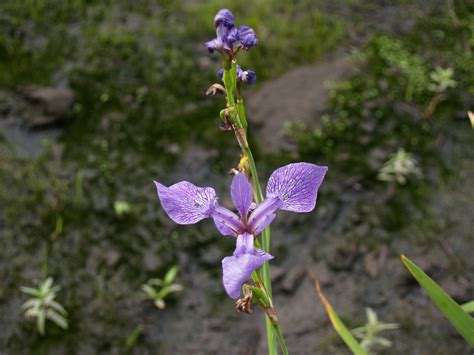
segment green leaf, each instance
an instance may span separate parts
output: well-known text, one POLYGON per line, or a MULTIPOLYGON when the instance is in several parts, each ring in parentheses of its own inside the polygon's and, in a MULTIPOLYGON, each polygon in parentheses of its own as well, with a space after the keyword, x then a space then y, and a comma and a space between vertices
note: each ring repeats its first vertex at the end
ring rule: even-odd
POLYGON ((59 303, 55 301, 53 301, 48 305, 53 309, 54 309, 63 315, 67 315, 67 312, 65 308, 59 303))
POLYGON ((37 328, 40 335, 44 335, 45 333, 45 312, 44 310, 40 310, 37 315, 37 328))
POLYGON ((462 305, 461 306, 461 307, 465 312, 470 313, 474 313, 474 300, 469 302, 468 302, 462 305))
POLYGON ((172 283, 176 277, 178 272, 178 267, 175 265, 168 270, 163 280, 165 285, 168 285, 172 283))
POLYGON ((34 298, 25 302, 21 307, 24 310, 26 310, 30 308, 39 308, 40 304, 41 306, 41 301, 35 298, 34 298))
POLYGON ((139 337, 143 330, 143 326, 140 324, 135 327, 131 334, 127 337, 126 342, 126 348, 129 350, 131 350, 135 345, 139 337))
POLYGON ((401 255, 402 261, 421 286, 424 288, 428 295, 440 310, 448 319, 451 323, 470 345, 474 347, 474 318, 470 317, 468 313, 447 294, 443 290, 439 285, 438 285, 415 264, 403 255, 401 255))
POLYGON ((30 287, 23 287, 23 286, 19 289, 24 293, 25 293, 35 296, 39 297, 38 296, 40 295, 41 291, 30 287))
POLYGON ((333 327, 345 343, 354 354, 359 355, 367 355, 367 353, 361 346, 341 320, 321 290, 319 283, 319 281, 316 281, 316 291, 322 302, 328 315, 333 327))
POLYGON ((151 286, 155 286, 162 287, 163 285, 163 281, 161 279, 155 278, 153 279, 151 279, 147 281, 147 284, 151 286))
POLYGON ((156 298, 158 293, 156 291, 154 288, 146 284, 143 284, 142 286, 142 290, 146 293, 149 298, 154 299, 156 298))
POLYGON ((66 329, 68 328, 68 324, 66 319, 59 313, 51 309, 46 311, 46 317, 60 327, 64 329, 66 329))

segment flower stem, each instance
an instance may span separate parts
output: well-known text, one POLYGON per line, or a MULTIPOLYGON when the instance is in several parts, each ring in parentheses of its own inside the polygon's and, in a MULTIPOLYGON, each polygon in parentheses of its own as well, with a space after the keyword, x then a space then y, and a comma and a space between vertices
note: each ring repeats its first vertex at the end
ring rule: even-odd
MULTIPOLYGON (((226 89, 227 103, 227 107, 231 109, 234 123, 237 125, 236 136, 243 153, 247 156, 249 164, 251 176, 253 184, 255 201, 257 204, 263 201, 263 195, 259 180, 256 166, 254 158, 246 137, 247 129, 247 122, 244 103, 240 94, 236 101, 234 94, 237 90, 236 75, 236 62, 233 60, 230 66, 224 66, 223 80, 226 89)), ((277 318, 271 320, 267 314, 265 318, 266 322, 268 349, 270 355, 277 355, 276 337, 284 354, 288 354, 286 346, 277 318)), ((262 266, 261 271, 264 286, 270 306, 273 307, 272 302, 272 291, 270 275, 269 263, 265 262, 262 266)), ((268 227, 261 232, 262 248, 265 252, 269 252, 270 246, 270 228, 268 227)), ((261 283, 259 272, 253 272, 252 279, 261 283)))

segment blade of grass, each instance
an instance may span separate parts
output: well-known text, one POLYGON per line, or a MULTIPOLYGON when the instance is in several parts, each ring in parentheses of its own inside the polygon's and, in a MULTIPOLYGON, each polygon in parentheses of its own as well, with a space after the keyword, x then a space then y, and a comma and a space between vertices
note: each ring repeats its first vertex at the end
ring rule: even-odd
POLYGON ((447 294, 444 291, 441 287, 437 284, 414 263, 402 254, 401 256, 401 260, 410 272, 424 289, 432 300, 443 314, 447 317, 450 322, 471 346, 474 346, 474 318, 470 317, 468 313, 447 294))
POLYGON ((367 355, 367 353, 361 346, 348 329, 344 324, 335 311, 330 303, 321 290, 319 282, 314 275, 309 274, 314 279, 316 292, 324 306, 333 327, 344 342, 353 353, 357 355, 367 355))

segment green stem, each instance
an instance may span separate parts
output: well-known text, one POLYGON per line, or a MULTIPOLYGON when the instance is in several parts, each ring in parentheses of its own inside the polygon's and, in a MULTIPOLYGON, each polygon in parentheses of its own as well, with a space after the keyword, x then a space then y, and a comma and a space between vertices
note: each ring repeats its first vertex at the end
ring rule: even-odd
MULTIPOLYGON (((277 324, 273 325, 273 329, 277 337, 282 351, 284 355, 288 355, 288 351, 286 345, 281 329, 279 326, 278 322, 277 324)), ((266 319, 268 320, 268 316, 266 319)))
MULTIPOLYGON (((267 314, 266 318, 266 323, 268 350, 270 355, 277 355, 277 348, 275 339, 275 335, 284 354, 288 354, 286 346, 278 321, 271 321, 267 314)), ((227 99, 227 105, 231 107, 235 106, 235 99, 234 94, 236 91, 236 64, 234 60, 229 68, 224 66, 223 80, 226 89, 227 99)), ((259 180, 255 162, 253 155, 248 143, 241 145, 242 150, 248 159, 254 190, 255 200, 257 204, 263 201, 263 195, 259 180)), ((272 291, 270 275, 269 263, 265 262, 262 266, 261 271, 263 280, 263 284, 271 307, 273 307, 272 302, 272 291)), ((240 96, 235 108, 236 122, 239 128, 243 128, 246 132, 247 124, 244 102, 240 96)), ((261 232, 262 244, 262 249, 267 253, 270 248, 270 229, 268 227, 261 232)), ((256 281, 261 281, 258 272, 252 272, 252 278, 256 281)))

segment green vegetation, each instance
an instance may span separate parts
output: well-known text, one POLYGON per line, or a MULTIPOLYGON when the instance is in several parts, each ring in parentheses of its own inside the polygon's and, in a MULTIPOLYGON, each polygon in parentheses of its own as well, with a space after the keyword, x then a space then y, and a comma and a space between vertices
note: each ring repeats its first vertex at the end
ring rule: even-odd
POLYGON ((63 306, 55 300, 57 293, 61 288, 58 286, 53 286, 53 279, 49 277, 39 284, 38 288, 24 287, 20 288, 22 292, 34 296, 34 297, 25 302, 22 306, 26 318, 32 318, 36 319, 37 329, 41 335, 45 335, 46 329, 46 318, 65 330, 68 328, 68 323, 66 318, 67 312, 63 306))
POLYGON ((403 263, 417 281, 423 288, 434 303, 471 347, 474 346, 474 318, 470 316, 466 310, 458 304, 436 283, 422 270, 408 258, 403 255, 401 257, 403 263))
POLYGON ((178 284, 173 283, 176 277, 178 272, 178 266, 173 266, 168 270, 163 279, 156 278, 148 280, 147 283, 142 285, 142 289, 147 296, 149 298, 154 301, 155 306, 160 309, 164 309, 166 306, 164 299, 173 293, 178 292, 183 290, 183 286, 178 284))
MULTIPOLYGON (((421 21, 410 34, 402 37, 375 35, 363 49, 353 52, 354 72, 351 78, 330 84, 330 97, 327 110, 320 120, 320 126, 312 131, 299 123, 289 126, 288 133, 297 141, 300 158, 317 162, 325 161, 334 176, 351 176, 357 183, 370 188, 386 198, 375 201, 360 201, 361 220, 366 220, 368 215, 387 228, 403 229, 409 220, 412 225, 415 218, 426 219, 426 200, 429 196, 430 187, 441 182, 455 170, 455 161, 445 156, 439 143, 446 140, 467 141, 466 130, 455 123, 455 117, 469 110, 474 73, 474 65, 469 66, 465 64, 472 61, 472 44, 467 40, 472 16, 467 8, 456 8, 456 21, 450 16, 436 12, 421 21), (396 176, 395 165, 417 179, 408 179, 402 188, 390 185, 388 190, 377 181, 396 176), (395 159, 404 158, 403 167, 395 159), (459 32, 453 32, 451 28, 458 28, 459 32), (387 198, 391 202, 386 206, 387 198)), ((398 176, 399 182, 407 180, 398 176)))
POLYGON ((384 348, 388 348, 392 346, 392 342, 389 340, 379 335, 380 332, 390 330, 394 330, 399 328, 399 325, 395 323, 387 323, 379 321, 377 314, 370 308, 366 308, 367 323, 360 327, 351 330, 352 334, 361 340, 360 346, 369 353, 374 353, 374 348, 380 347, 384 348))

